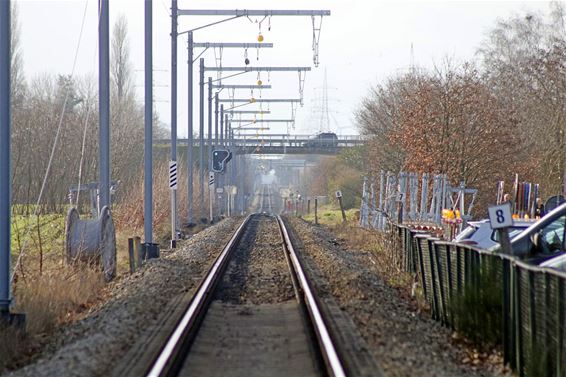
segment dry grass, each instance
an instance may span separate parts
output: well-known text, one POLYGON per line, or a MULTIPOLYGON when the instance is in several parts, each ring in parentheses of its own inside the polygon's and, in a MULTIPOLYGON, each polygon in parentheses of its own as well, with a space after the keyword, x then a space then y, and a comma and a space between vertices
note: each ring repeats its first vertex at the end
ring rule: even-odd
POLYGON ((0 330, 0 370, 17 368, 27 358, 34 353, 56 327, 79 317, 98 299, 102 296, 104 285, 104 280, 100 270, 86 265, 72 266, 63 263, 62 258, 51 255, 44 262, 42 274, 33 261, 28 258, 27 262, 26 274, 20 276, 14 287, 15 312, 26 313, 26 329, 25 333, 12 328, 0 330))
MULTIPOLYGON (((133 186, 126 199, 115 206, 113 213, 115 224, 117 229, 123 231, 140 234, 143 230, 144 220, 144 208, 143 204, 144 196, 143 174, 139 174, 139 182, 133 186)), ((155 230, 156 239, 164 238, 163 234, 167 235, 170 231, 170 190, 168 184, 168 161, 160 161, 154 171, 153 197, 154 201, 153 212, 153 226, 155 230)), ((186 218, 188 209, 186 168, 181 161, 179 163, 178 188, 177 193, 178 215, 182 224, 186 218)), ((193 187, 194 196, 193 209, 195 214, 200 213, 198 196, 199 192, 199 184, 198 169, 194 169, 194 176, 193 187)), ((208 209, 208 185, 205 188, 205 195, 204 208, 208 209)))
MULTIPOLYGON (((54 214, 36 218, 29 216, 14 217, 12 248, 16 254, 20 251, 24 242, 28 222, 37 223, 37 232, 31 232, 24 257, 18 269, 13 289, 15 305, 14 312, 26 313, 26 331, 22 332, 13 328, 0 329, 0 372, 20 367, 32 357, 47 342, 50 335, 59 326, 82 317, 95 302, 104 298, 105 283, 100 269, 85 265, 70 266, 66 264, 63 255, 64 225, 64 215, 54 214)), ((115 205, 112 212, 116 230, 117 262, 117 276, 129 273, 128 237, 143 234, 143 175, 140 175, 139 181, 120 204, 115 205)), ((168 187, 168 161, 163 161, 156 166, 154 174, 154 240, 166 245, 170 238, 170 191, 168 187)), ((180 219, 186 219, 187 207, 186 169, 180 165, 178 197, 180 219)), ((194 174, 194 193, 198 195, 198 174, 194 174)), ((196 232, 202 229, 205 225, 198 225, 191 232, 196 232)), ((194 211, 199 214, 198 199, 194 211)))
POLYGON ((392 241, 387 234, 365 229, 351 223, 346 226, 335 226, 333 229, 335 234, 346 240, 349 248, 363 250, 372 253, 376 260, 376 267, 382 277, 391 285, 397 287, 404 287, 408 284, 412 284, 412 277, 407 273, 402 270, 399 257, 392 246, 392 241))
POLYGON ((403 270, 399 244, 400 240, 395 234, 365 229, 357 226, 357 223, 349 223, 348 226, 335 227, 334 232, 344 238, 350 248, 359 249, 372 253, 376 260, 376 269, 381 277, 391 286, 398 289, 407 299, 414 303, 419 310, 425 310, 428 306, 421 288, 418 284, 418 275, 403 270))

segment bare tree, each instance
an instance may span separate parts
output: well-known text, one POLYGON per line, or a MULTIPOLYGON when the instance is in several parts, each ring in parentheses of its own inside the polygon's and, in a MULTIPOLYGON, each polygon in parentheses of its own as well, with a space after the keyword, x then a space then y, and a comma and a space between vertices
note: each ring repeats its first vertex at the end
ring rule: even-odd
POLYGON ((132 73, 130 57, 128 30, 127 20, 124 14, 121 14, 116 21, 113 28, 112 49, 112 59, 111 63, 112 69, 112 83, 114 87, 114 93, 117 98, 119 104, 125 99, 129 99, 132 94, 132 73))
POLYGON ((134 184, 135 179, 141 168, 141 162, 143 158, 143 125, 143 109, 135 100, 135 94, 133 88, 132 65, 130 59, 130 51, 127 21, 125 15, 120 15, 114 24, 112 37, 111 72, 112 88, 111 93, 112 123, 112 143, 111 147, 112 159, 112 178, 121 181, 121 188, 118 192, 123 194, 129 190, 129 184, 134 184))
POLYGON ((563 152, 566 139, 566 27, 564 6, 559 3, 552 3, 550 13, 548 17, 538 14, 528 14, 524 17, 516 16, 507 20, 499 21, 479 50, 479 54, 493 91, 508 111, 516 115, 517 121, 516 135, 520 138, 522 148, 518 151, 526 174, 529 178, 541 183, 547 195, 560 193, 566 167, 566 157, 563 152))
POLYGON ((21 26, 19 20, 19 11, 16 3, 12 1, 11 10, 11 54, 10 58, 11 68, 11 97, 13 110, 19 109, 23 106, 25 91, 25 83, 23 55, 21 49, 21 43, 20 39, 21 31, 21 26))

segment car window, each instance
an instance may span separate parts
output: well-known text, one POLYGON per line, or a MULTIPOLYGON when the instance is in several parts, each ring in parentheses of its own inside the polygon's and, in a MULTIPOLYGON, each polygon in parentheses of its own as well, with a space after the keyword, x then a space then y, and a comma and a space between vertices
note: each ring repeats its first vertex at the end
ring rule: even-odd
POLYGON ((562 216, 552 222, 545 227, 541 229, 540 234, 541 247, 543 253, 553 253, 566 250, 565 244, 565 240, 564 233, 565 235, 566 216, 562 216))
MULTIPOLYGON (((521 228, 516 228, 510 227, 509 229, 508 227, 509 238, 512 239, 517 236, 525 230, 527 228, 519 227, 521 228)), ((499 232, 494 230, 492 233, 491 238, 494 241, 499 243, 499 232)))

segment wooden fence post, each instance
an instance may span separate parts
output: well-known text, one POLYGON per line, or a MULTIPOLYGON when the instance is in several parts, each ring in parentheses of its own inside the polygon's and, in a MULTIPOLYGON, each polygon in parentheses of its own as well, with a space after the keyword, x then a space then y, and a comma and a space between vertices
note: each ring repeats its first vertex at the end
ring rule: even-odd
POLYGON ((319 225, 318 224, 318 198, 315 198, 314 201, 314 208, 315 224, 319 225))

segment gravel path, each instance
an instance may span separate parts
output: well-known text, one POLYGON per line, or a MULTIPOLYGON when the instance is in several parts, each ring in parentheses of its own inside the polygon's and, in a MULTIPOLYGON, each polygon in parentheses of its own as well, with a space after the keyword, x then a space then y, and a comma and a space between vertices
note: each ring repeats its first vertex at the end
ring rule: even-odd
POLYGON ((424 314, 417 313, 414 306, 400 296, 398 291, 385 283, 374 268, 371 254, 363 251, 347 250, 336 244, 335 236, 324 228, 312 225, 300 219, 291 218, 287 221, 293 226, 291 232, 301 239, 294 247, 302 256, 311 276, 317 276, 316 284, 320 294, 333 296, 341 308, 351 316, 381 367, 387 376, 491 376, 495 374, 458 362, 465 358, 464 352, 451 344, 451 332, 424 314))
POLYGON ((32 364, 13 372, 9 376, 31 376, 35 377, 50 376, 106 376, 114 365, 132 345, 147 326, 158 318, 162 310, 172 298, 195 288, 208 268, 243 219, 231 218, 204 230, 187 241, 183 241, 175 252, 163 253, 161 258, 149 261, 144 268, 111 284, 108 288, 109 292, 109 299, 95 308, 83 319, 60 329, 52 338, 51 343, 47 345, 37 360, 32 364))

